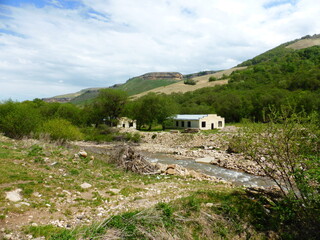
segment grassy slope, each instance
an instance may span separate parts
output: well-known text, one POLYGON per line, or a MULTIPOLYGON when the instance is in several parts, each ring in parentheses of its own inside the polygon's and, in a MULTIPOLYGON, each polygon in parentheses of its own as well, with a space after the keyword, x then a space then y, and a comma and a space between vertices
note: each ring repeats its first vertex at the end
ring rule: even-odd
MULTIPOLYGON (((162 86, 166 86, 177 82, 177 80, 167 79, 150 80, 138 78, 134 78, 129 80, 125 83, 115 88, 118 89, 128 92, 129 95, 139 94, 139 93, 147 91, 151 89, 157 88, 162 86)), ((94 98, 98 96, 98 91, 87 91, 79 95, 70 101, 70 102, 78 105, 82 105, 86 103, 90 103, 94 98)))
POLYGON ((72 99, 70 102, 77 105, 83 105, 87 103, 89 103, 93 101, 93 99, 97 97, 99 92, 97 91, 87 91, 82 94, 72 99))
POLYGON ((138 78, 135 78, 128 80, 126 83, 116 88, 127 92, 128 92, 129 95, 133 95, 138 94, 142 92, 148 91, 148 90, 160 87, 169 85, 177 82, 177 80, 167 79, 150 80, 146 79, 138 78))
POLYGON ((240 67, 238 68, 233 68, 226 70, 220 71, 213 74, 210 74, 193 78, 198 83, 195 85, 188 85, 183 83, 185 82, 181 81, 170 85, 157 88, 144 92, 137 94, 132 97, 137 98, 138 98, 147 94, 150 92, 169 94, 176 92, 180 92, 185 93, 185 92, 194 91, 198 89, 208 87, 212 87, 218 85, 223 85, 228 83, 227 79, 210 82, 208 81, 211 76, 213 76, 217 78, 217 79, 221 78, 224 74, 228 76, 229 75, 234 71, 238 70, 245 69, 245 67, 240 67))
POLYGON ((276 47, 270 50, 244 62, 238 65, 238 67, 245 66, 255 65, 259 63, 267 61, 272 58, 281 57, 295 50, 302 49, 318 45, 320 45, 320 39, 319 37, 313 38, 307 38, 303 37, 303 38, 288 42, 287 42, 276 47))

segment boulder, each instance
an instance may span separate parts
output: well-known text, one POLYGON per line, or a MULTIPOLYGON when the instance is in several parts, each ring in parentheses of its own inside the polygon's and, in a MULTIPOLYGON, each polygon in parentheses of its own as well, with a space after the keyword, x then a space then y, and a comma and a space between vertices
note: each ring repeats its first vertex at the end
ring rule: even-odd
POLYGON ((9 192, 6 192, 6 199, 7 199, 13 202, 17 202, 22 200, 22 195, 21 197, 20 192, 23 190, 19 189, 14 190, 9 192))
POLYGON ((203 157, 205 158, 201 158, 195 159, 195 162, 200 163, 205 163, 210 164, 215 161, 214 157, 203 157))
POLYGON ((176 173, 175 169, 170 168, 166 170, 166 173, 170 175, 175 175, 176 173))

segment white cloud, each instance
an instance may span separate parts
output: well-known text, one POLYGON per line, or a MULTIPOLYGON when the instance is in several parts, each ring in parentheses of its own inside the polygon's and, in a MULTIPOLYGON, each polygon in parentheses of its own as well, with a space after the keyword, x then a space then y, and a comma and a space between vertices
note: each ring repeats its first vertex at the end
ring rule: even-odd
POLYGON ((316 0, 285 1, 251 0, 227 0, 223 1, 205 0, 194 1, 188 0, 161 0, 157 1, 145 0, 130 1, 126 0, 83 0, 80 7, 67 9, 53 6, 56 1, 51 1, 51 5, 40 8, 29 5, 18 7, 3 6, 8 18, 4 18, 0 29, 8 31, 0 34, 0 87, 6 94, 1 95, 1 99, 10 98, 22 100, 61 94, 79 90, 83 88, 108 86, 125 81, 131 77, 152 71, 176 71, 187 73, 204 70, 215 70, 228 68, 284 42, 309 34, 320 33, 320 23, 317 19, 320 7, 316 0))

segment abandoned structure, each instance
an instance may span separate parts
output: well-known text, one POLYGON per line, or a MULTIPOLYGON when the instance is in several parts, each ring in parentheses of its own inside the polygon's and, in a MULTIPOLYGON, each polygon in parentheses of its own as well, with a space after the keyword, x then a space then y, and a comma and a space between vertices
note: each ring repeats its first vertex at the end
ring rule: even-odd
POLYGON ((133 120, 125 117, 121 117, 123 118, 120 118, 118 123, 117 126, 119 128, 135 128, 136 130, 136 120, 133 120))
POLYGON ((185 114, 181 115, 176 115, 173 119, 173 125, 169 127, 174 128, 194 128, 202 130, 217 129, 219 129, 224 128, 225 124, 225 118, 221 117, 216 114, 208 114, 198 115, 200 114, 194 115, 185 114))

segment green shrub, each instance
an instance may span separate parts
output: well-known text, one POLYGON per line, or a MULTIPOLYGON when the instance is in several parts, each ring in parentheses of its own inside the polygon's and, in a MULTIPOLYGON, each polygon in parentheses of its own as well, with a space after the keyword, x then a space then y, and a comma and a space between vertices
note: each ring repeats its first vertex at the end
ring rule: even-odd
POLYGON ((64 119, 53 119, 47 121, 42 125, 38 131, 40 133, 48 134, 50 135, 50 139, 55 140, 79 140, 83 139, 83 135, 77 127, 73 125, 68 121, 64 119))
POLYGON ((29 136, 38 126, 42 121, 42 119, 39 111, 32 106, 32 105, 28 103, 23 103, 7 102, 0 105, 0 129, 6 136, 19 139, 25 136, 29 136))
POLYGON ((189 85, 196 85, 196 81, 193 79, 186 79, 184 82, 184 84, 189 85))
POLYGON ((213 76, 212 76, 210 77, 209 77, 208 81, 210 82, 217 81, 217 78, 213 76))
POLYGON ((102 125, 98 125, 98 127, 93 127, 83 128, 82 131, 85 135, 85 140, 88 141, 105 142, 109 142, 113 141, 114 136, 113 138, 114 132, 117 131, 113 129, 104 124, 100 124, 102 125))

